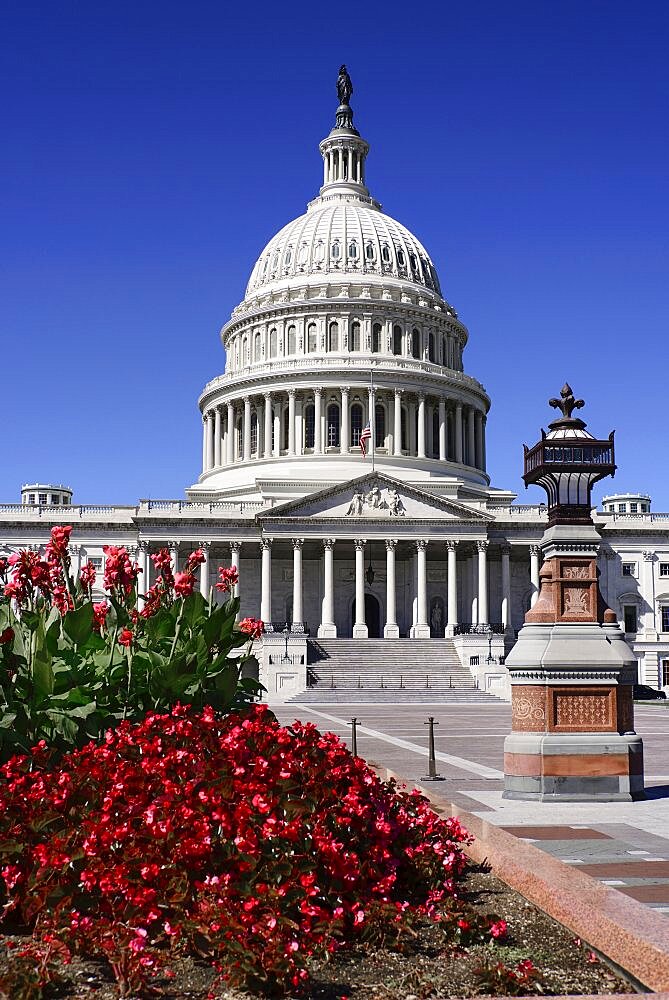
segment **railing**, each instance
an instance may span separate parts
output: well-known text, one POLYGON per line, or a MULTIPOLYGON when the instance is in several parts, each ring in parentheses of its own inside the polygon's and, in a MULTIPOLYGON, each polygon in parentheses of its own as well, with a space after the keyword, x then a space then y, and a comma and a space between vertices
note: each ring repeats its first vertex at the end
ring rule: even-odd
POLYGON ((619 512, 597 511, 597 516, 608 520, 617 521, 631 521, 649 523, 665 521, 669 521, 669 513, 660 512, 658 513, 625 513, 619 512))
POLYGON ((479 624, 469 623, 460 623, 454 627, 454 635, 464 635, 468 634, 487 635, 495 634, 496 635, 503 635, 505 631, 504 624, 500 623, 479 624))
POLYGON ((304 636, 309 635, 308 622, 273 621, 264 623, 264 630, 266 634, 283 634, 304 636))
POLYGON ((138 514, 147 511, 159 511, 173 513, 185 514, 237 512, 241 513, 261 510, 268 506, 264 501, 242 501, 238 502, 226 501, 191 501, 169 500, 140 500, 138 514))
POLYGON ((489 504, 485 507, 490 513, 500 517, 507 515, 512 517, 517 516, 525 517, 529 515, 544 518, 547 516, 547 508, 545 504, 531 505, 533 504, 514 504, 505 506, 489 504))
POLYGON ((304 656, 300 654, 291 654, 285 655, 271 654, 269 657, 269 664, 274 666, 278 665, 293 666, 300 666, 304 665, 304 656))
POLYGON ((58 505, 0 504, 0 514, 19 514, 29 519, 38 518, 52 519, 57 515, 61 515, 69 520, 79 519, 94 515, 128 514, 130 518, 138 508, 128 505, 58 505))

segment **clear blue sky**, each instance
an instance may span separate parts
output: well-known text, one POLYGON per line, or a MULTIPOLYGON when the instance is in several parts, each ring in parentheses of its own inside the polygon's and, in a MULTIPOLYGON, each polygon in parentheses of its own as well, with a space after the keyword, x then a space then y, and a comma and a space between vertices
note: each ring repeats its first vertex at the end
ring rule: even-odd
POLYGON ((371 144, 367 183, 386 211, 417 233, 437 265, 445 295, 470 330, 465 369, 484 383, 493 401, 488 426, 489 468, 495 485, 518 490, 521 501, 542 499, 521 487, 522 442, 532 443, 552 416, 545 402, 567 379, 588 404, 582 414, 596 435, 616 429, 619 474, 598 491, 643 489, 652 493, 656 510, 669 510, 667 447, 669 293, 668 108, 669 3, 589 0, 402 3, 271 3, 71 2, 5 5, 0 44, 0 325, 4 422, 0 500, 16 500, 22 481, 63 481, 75 488, 75 501, 133 503, 140 497, 180 497, 200 472, 201 426, 196 401, 202 386, 224 368, 218 331, 242 296, 252 265, 267 240, 315 195, 322 176, 317 144, 334 123, 336 70, 344 60, 353 78, 355 122, 371 144))

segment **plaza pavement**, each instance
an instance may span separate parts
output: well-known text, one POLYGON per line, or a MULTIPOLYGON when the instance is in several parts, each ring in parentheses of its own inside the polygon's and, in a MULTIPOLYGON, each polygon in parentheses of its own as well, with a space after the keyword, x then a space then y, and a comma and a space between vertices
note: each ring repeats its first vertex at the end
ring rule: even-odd
POLYGON ((644 742, 646 801, 631 803, 535 803, 503 800, 503 742, 510 729, 510 705, 504 703, 487 705, 402 704, 328 705, 271 705, 281 724, 289 724, 296 719, 314 722, 320 729, 334 732, 351 745, 350 717, 358 717, 358 753, 373 765, 386 768, 418 784, 427 773, 428 716, 434 716, 437 769, 445 780, 429 786, 435 793, 508 832, 662 914, 669 915, 669 704, 635 705, 635 725, 644 742))

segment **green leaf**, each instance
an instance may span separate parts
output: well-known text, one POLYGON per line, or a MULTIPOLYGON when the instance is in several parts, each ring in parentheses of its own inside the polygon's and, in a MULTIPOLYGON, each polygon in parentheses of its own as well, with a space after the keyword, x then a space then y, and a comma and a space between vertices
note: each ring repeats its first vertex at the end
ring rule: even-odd
POLYGON ((90 601, 77 608, 68 612, 63 619, 63 628, 65 632, 72 641, 78 645, 83 644, 91 633, 93 622, 93 605, 90 601))
POLYGON ((3 711, 0 715, 0 729, 8 729, 12 728, 17 717, 17 713, 15 712, 3 711))
POLYGON ((35 653, 33 664, 33 682, 36 699, 34 700, 39 701, 50 696, 53 692, 54 686, 54 676, 51 664, 51 658, 44 648, 39 648, 35 653))

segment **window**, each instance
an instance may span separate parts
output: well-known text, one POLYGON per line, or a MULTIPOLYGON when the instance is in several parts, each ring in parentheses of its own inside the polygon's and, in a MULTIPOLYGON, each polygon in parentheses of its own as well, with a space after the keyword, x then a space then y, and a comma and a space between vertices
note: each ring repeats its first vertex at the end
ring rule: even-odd
POLYGON ((56 494, 54 496, 52 493, 51 498, 51 504, 54 505, 59 505, 60 503, 60 496, 56 494))
POLYGON ((359 446, 361 433, 363 428, 363 413, 362 406, 355 402, 351 407, 350 416, 351 420, 350 433, 350 445, 354 447, 359 446))
POLYGON ((296 327, 292 324, 288 329, 288 354, 293 356, 296 352, 296 327))
POLYGON ((435 459, 439 457, 439 414, 437 408, 433 408, 432 419, 432 455, 435 459))
POLYGON ((339 407, 333 403, 327 407, 327 447, 340 447, 340 424, 339 407))
POLYGON ((664 659, 661 661, 662 679, 662 687, 669 687, 669 659, 664 659))
POLYGON ((626 503, 619 503, 618 506, 618 512, 621 513, 626 513, 627 511, 627 507, 626 503))
POLYGON ((381 349, 381 341, 382 327, 380 323, 374 323, 372 331, 372 353, 379 353, 381 349))
POLYGON ((47 501, 47 494, 41 492, 38 496, 38 500, 39 504, 44 505, 46 505, 47 501))
POLYGON ((385 407, 381 404, 376 404, 375 409, 375 448, 383 448, 385 445, 385 438, 386 434, 385 425, 385 407))
POLYGON ((260 332, 256 332, 254 339, 254 360, 256 363, 262 360, 261 336, 260 332))
POLYGON ((365 250, 365 256, 368 261, 373 261, 375 257, 375 249, 373 243, 367 242, 365 250))
POLYGON ((92 564, 95 569, 96 574, 102 573, 103 567, 103 556, 89 556, 87 561, 92 564))
POLYGON ((292 256, 292 249, 290 245, 286 251, 284 260, 284 264, 286 267, 291 264, 292 256))
POLYGON ((669 577, 669 563, 665 562, 661 562, 659 565, 659 573, 660 577, 669 577))
POLYGON ((631 501, 630 506, 630 513, 634 514, 638 512, 638 504, 631 501))
POLYGON ((338 241, 335 241, 331 247, 331 258, 334 260, 338 260, 340 256, 340 247, 338 241))
POLYGON ((314 249, 313 257, 316 264, 322 264, 324 260, 325 254, 325 249, 324 244, 322 240, 318 240, 318 241, 314 249))
POLYGON ((333 322, 329 325, 328 338, 328 351, 335 352, 339 350, 339 334, 337 322, 333 322))
POLYGON ((428 347, 428 353, 429 361, 434 363, 436 361, 435 350, 435 342, 434 335, 431 331, 429 334, 428 347))
POLYGON ((624 629, 625 633, 636 634, 637 630, 637 609, 635 605, 626 605, 623 607, 624 623, 624 629))
POLYGON ((382 247, 381 255, 384 263, 390 263, 391 258, 388 244, 384 243, 382 247))
POLYGON ((402 355, 402 328, 398 325, 393 326, 393 355, 402 355))
POLYGON ((270 352, 270 357, 273 358, 277 356, 277 345, 278 341, 276 328, 272 328, 270 332, 269 341, 270 352))
POLYGON ((256 454, 258 443, 258 423, 257 414, 254 410, 251 415, 250 425, 251 429, 250 433, 251 437, 251 454, 256 454))
POLYGON ((351 345, 350 349, 353 351, 361 351, 361 327, 359 322, 356 321, 351 324, 351 345))
POLYGON ((640 508, 642 513, 645 513, 649 511, 649 505, 646 503, 641 503, 640 508))
POLYGON ((358 254, 358 249, 356 240, 350 240, 348 247, 348 254, 349 258, 353 260, 357 260, 358 254))
POLYGON ((418 329, 414 329, 412 332, 411 339, 411 351, 413 358, 418 359, 420 358, 420 335, 418 329))
POLYGON ((663 605, 661 608, 661 632, 669 632, 669 605, 663 605))
POLYGON ((236 426, 236 452, 237 458, 241 458, 243 451, 242 419, 238 418, 236 426))
POLYGON ((315 323, 309 324, 307 333, 308 335, 308 353, 315 353, 317 349, 317 327, 315 323))
POLYGON ((282 446, 284 451, 288 451, 289 429, 289 412, 288 407, 285 407, 283 411, 283 423, 282 446))
POLYGON ((622 576, 636 577, 636 564, 632 562, 622 562, 622 576))
POLYGON ((67 496, 63 496, 62 499, 62 505, 68 505, 69 503, 69 499, 67 496))
POLYGON ((401 448, 404 452, 408 450, 407 435, 407 416, 406 409, 402 407, 401 414, 401 448))
POLYGON ((304 447, 307 449, 313 449, 315 440, 315 408, 314 404, 309 404, 305 407, 304 416, 304 447))
POLYGON ((397 252, 397 260, 400 267, 405 267, 405 257, 404 253, 402 249, 398 248, 396 252, 397 252))
POLYGON ((34 505, 35 503, 35 495, 36 494, 32 493, 28 495, 28 504, 34 505))

